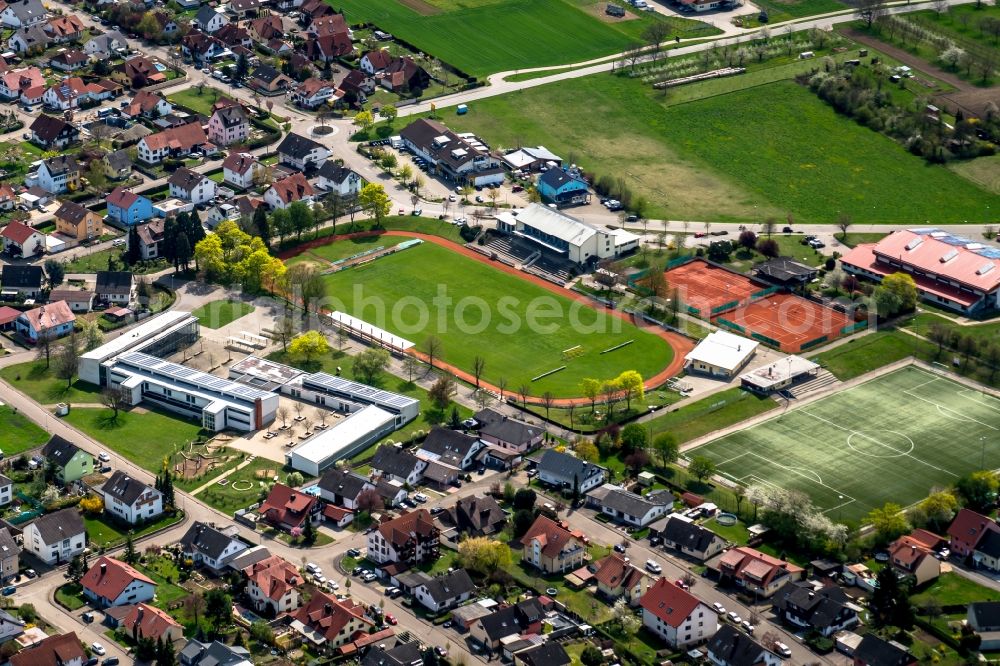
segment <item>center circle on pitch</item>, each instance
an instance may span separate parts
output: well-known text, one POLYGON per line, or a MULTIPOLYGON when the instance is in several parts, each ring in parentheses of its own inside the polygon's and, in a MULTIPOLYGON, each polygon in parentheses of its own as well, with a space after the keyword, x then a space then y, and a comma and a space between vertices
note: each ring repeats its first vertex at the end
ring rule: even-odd
POLYGON ((853 432, 848 435, 847 442, 850 448, 859 454, 874 458, 893 458, 905 456, 913 452, 915 445, 910 437, 897 431, 877 429, 879 430, 866 430, 853 432))

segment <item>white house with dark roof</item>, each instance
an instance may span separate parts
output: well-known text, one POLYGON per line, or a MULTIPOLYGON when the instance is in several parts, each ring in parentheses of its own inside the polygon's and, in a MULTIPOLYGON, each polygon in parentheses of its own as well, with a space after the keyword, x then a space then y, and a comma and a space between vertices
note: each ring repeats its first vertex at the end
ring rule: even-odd
POLYGON ((128 308, 136 300, 136 286, 134 275, 128 271, 97 271, 96 276, 96 286, 95 290, 98 300, 128 308))
POLYGON ((371 468, 383 478, 414 486, 420 482, 428 463, 409 452, 394 446, 383 445, 379 447, 370 464, 371 468))
POLYGON ((0 506, 5 506, 11 503, 13 496, 13 481, 9 478, 1 474, 0 475, 0 506))
POLYGON ((766 649, 751 636, 737 629, 731 625, 727 624, 720 627, 707 645, 708 661, 716 666, 781 666, 782 660, 778 655, 766 649))
MULTIPOLYGON (((0 582, 5 582, 19 573, 19 555, 21 551, 21 547, 16 541, 11 533, 9 528, 5 527, 0 528, 0 582)), ((2 629, 0 629, 0 642, 2 642, 2 629)))
POLYGON ((459 568, 438 576, 433 577, 413 589, 412 594, 415 599, 432 612, 437 613, 452 608, 469 599, 476 593, 477 587, 465 569, 459 568))
POLYGON ((328 159, 322 166, 318 173, 317 187, 322 190, 346 198, 356 197, 365 183, 363 177, 349 168, 328 159))
POLYGON ((663 516, 673 509, 673 495, 669 493, 646 496, 640 495, 611 484, 604 484, 591 492, 587 498, 587 504, 593 506, 603 513, 622 523, 637 527, 644 527, 663 516))
POLYGON ((104 498, 105 512, 131 525, 136 525, 153 520, 163 513, 163 494, 158 490, 130 476, 118 469, 105 483, 101 489, 104 498))
POLYGON ((415 453, 417 457, 451 466, 459 470, 465 470, 471 467, 477 454, 484 444, 480 439, 451 429, 435 426, 430 431, 415 453))
POLYGON ((319 494, 322 499, 335 505, 351 510, 357 509, 357 501, 359 496, 363 491, 375 488, 375 484, 371 483, 367 478, 348 470, 332 468, 326 472, 317 483, 319 494))
POLYGON ((28 298, 36 298, 42 294, 43 273, 42 266, 5 264, 2 268, 2 276, 0 282, 5 300, 12 300, 19 297, 28 298))
POLYGON ((86 531, 82 515, 75 506, 52 513, 46 514, 24 527, 22 540, 23 548, 47 564, 52 565, 66 563, 76 555, 82 553, 86 546, 86 531))
POLYGON ((240 189, 247 189, 253 186, 256 175, 268 168, 258 161, 255 156, 250 153, 230 152, 223 162, 223 182, 240 189))
POLYGON ((487 408, 475 414, 474 419, 478 423, 479 437, 486 443, 508 450, 520 453, 524 453, 534 449, 541 445, 546 431, 541 427, 528 424, 491 409, 487 408))
POLYGON ((211 34, 219 30, 225 25, 229 23, 229 18, 223 13, 208 5, 202 5, 195 17, 193 23, 205 33, 211 34))
POLYGON ((659 536, 662 540, 664 547, 673 549, 700 561, 708 560, 723 551, 726 545, 727 541, 709 529, 698 524, 682 516, 674 514, 667 517, 650 525, 651 536, 659 536))
POLYGON ((313 140, 294 133, 289 133, 278 146, 277 151, 280 162, 296 168, 303 172, 313 168, 317 168, 330 157, 330 150, 321 144, 313 140))
POLYGON ((231 536, 211 525, 199 521, 194 522, 179 542, 185 557, 193 560, 196 565, 203 565, 215 571, 222 571, 236 556, 250 548, 247 544, 235 536, 231 536))
POLYGON ((40 0, 16 0, 5 7, 0 13, 0 23, 9 28, 21 28, 43 23, 47 20, 49 14, 40 0))
POLYGON ((183 167, 173 172, 168 180, 170 196, 199 205, 210 201, 215 198, 217 190, 217 183, 205 175, 183 167))
POLYGON ((585 493, 603 483, 606 476, 605 468, 553 449, 548 449, 543 452, 537 466, 539 481, 559 489, 572 489, 575 485, 581 493, 585 493))

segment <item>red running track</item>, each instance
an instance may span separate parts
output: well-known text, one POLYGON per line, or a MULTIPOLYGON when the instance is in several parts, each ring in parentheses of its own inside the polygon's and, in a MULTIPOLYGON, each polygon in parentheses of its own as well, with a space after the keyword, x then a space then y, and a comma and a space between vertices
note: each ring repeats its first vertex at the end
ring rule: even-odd
MULTIPOLYGON (((467 257, 528 281, 546 290, 593 307, 589 300, 537 276, 519 271, 505 264, 493 261, 470 249, 438 236, 423 233, 400 230, 378 230, 351 233, 312 240, 276 256, 284 261, 314 248, 344 240, 382 235, 415 238, 441 246, 467 257)), ((684 356, 694 347, 694 343, 682 335, 655 327, 640 327, 667 342, 674 354, 670 364, 654 376, 647 378, 644 383, 646 390, 653 390, 681 372, 684 365, 684 356)), ((468 372, 439 361, 435 367, 442 368, 469 384, 475 385, 475 378, 468 372)), ((562 407, 572 405, 590 404, 589 398, 582 397, 553 400, 552 406, 562 407)), ((632 324, 637 324, 631 316, 618 310, 610 310, 612 314, 632 324)), ((500 388, 480 380, 480 386, 499 394, 500 388)), ((428 357, 420 352, 411 349, 410 353, 426 362, 428 357)), ((543 404, 538 397, 529 397, 527 401, 533 404, 543 404)))

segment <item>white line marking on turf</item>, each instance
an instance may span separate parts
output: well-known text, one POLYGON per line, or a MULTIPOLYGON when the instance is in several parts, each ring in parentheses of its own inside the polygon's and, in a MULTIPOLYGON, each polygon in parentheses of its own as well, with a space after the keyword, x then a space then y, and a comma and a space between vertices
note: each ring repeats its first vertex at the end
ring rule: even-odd
MULTIPOLYGON (((1000 408, 989 404, 987 401, 980 400, 973 396, 992 397, 972 389, 968 388, 964 388, 957 391, 957 394, 961 397, 971 401, 993 411, 1000 412, 1000 408)), ((994 402, 1000 402, 996 398, 992 398, 994 402)))
MULTIPOLYGON (((751 455, 760 459, 773 466, 781 468, 807 479, 811 482, 815 482, 819 485, 845 498, 849 498, 849 502, 843 503, 846 504, 856 500, 845 492, 824 483, 808 477, 802 472, 800 468, 792 467, 780 464, 769 459, 754 452, 747 452, 751 455)), ((777 484, 769 483, 771 485, 780 488, 777 484)), ((756 475, 750 474, 750 478, 756 475)))
POLYGON ((922 401, 935 406, 940 410, 946 410, 956 415, 956 417, 968 422, 974 422, 996 431, 1000 429, 994 426, 972 418, 967 417, 958 412, 947 407, 942 406, 931 400, 915 395, 908 390, 904 390, 903 393, 922 401))
MULTIPOLYGON (((833 426, 846 432, 857 435, 893 451, 899 453, 898 450, 872 437, 861 432, 844 427, 829 420, 807 411, 801 410, 802 413, 833 426)), ((960 476, 948 470, 939 467, 921 459, 916 457, 909 453, 902 454, 929 467, 948 474, 957 478, 960 476)))

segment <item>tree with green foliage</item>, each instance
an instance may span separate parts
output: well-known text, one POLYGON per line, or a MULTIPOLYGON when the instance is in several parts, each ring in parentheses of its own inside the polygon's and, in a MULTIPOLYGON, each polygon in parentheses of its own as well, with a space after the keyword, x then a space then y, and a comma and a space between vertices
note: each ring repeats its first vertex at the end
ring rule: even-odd
POLYGON ((600 649, 593 645, 587 645, 580 655, 580 661, 583 666, 599 666, 604 663, 604 658, 600 649))
POLYGON ((386 105, 381 107, 380 114, 387 122, 390 126, 394 123, 398 115, 398 110, 395 106, 391 105, 386 105))
POLYGON ((630 409, 631 399, 636 399, 640 401, 644 400, 644 384, 642 376, 636 370, 626 370, 619 375, 615 380, 621 394, 626 401, 627 409, 630 409))
POLYGON ((648 433, 646 427, 639 423, 635 422, 627 424, 622 430, 620 437, 622 454, 627 455, 645 448, 648 442, 648 433))
POLYGON ((866 515, 865 523, 872 525, 875 532, 875 539, 878 544, 884 545, 909 532, 911 528, 900 505, 889 502, 879 508, 875 508, 866 515))
POLYGON ((313 545, 317 538, 317 530, 311 519, 307 519, 304 524, 302 532, 302 540, 304 545, 309 546, 313 545))
POLYGON ((536 515, 535 511, 531 510, 519 510, 514 513, 512 524, 513 536, 519 538, 525 534, 535 521, 536 515))
MULTIPOLYGON (((917 288, 913 277, 906 273, 898 272, 887 276, 884 278, 873 294, 877 300, 877 294, 881 291, 888 292, 894 294, 898 302, 898 312, 905 312, 913 310, 916 304, 918 296, 917 288)), ((894 312, 888 314, 896 314, 894 312)))
POLYGON ((274 633, 270 626, 266 622, 258 620, 252 623, 249 630, 249 634, 252 640, 265 645, 273 645, 275 637, 274 633))
POLYGON ((247 76, 249 72, 249 64, 245 54, 244 53, 240 53, 237 58, 233 78, 237 81, 243 81, 247 76))
POLYGON ((67 390, 72 386, 72 382, 77 373, 80 355, 80 345, 76 333, 72 332, 68 338, 59 348, 56 354, 55 362, 54 373, 57 378, 67 380, 67 390))
POLYGON ((491 572, 500 569, 505 569, 511 565, 511 550, 507 544, 489 537, 473 537, 462 540, 458 546, 458 560, 461 566, 486 576, 491 572))
POLYGON ((373 347, 365 350, 354 357, 353 372, 355 379, 363 383, 371 385, 377 385, 383 372, 387 369, 391 361, 391 357, 388 351, 379 347, 373 347))
POLYGON ((73 583, 79 583, 82 577, 86 572, 84 566, 82 554, 76 554, 70 561, 67 568, 67 575, 69 580, 73 583))
POLYGON ((931 494, 919 504, 917 508, 930 527, 937 532, 943 532, 951 522, 958 508, 958 500, 951 491, 939 491, 931 494))
POLYGON ((283 283, 291 294, 292 300, 298 299, 303 308, 303 315, 308 315, 312 304, 326 296, 326 283, 321 272, 310 262, 304 263, 296 264, 288 268, 283 277, 283 283))
POLYGON ((362 209, 368 212, 374 220, 376 228, 381 228, 383 219, 388 216, 391 210, 391 200, 382 185, 377 183, 368 183, 362 187, 358 197, 358 202, 362 209))
POLYGON ((54 289, 64 281, 65 275, 65 268, 62 263, 54 259, 47 259, 44 263, 43 267, 47 280, 50 289, 54 289))
POLYGON ((361 129, 361 131, 367 134, 370 129, 374 126, 374 119, 373 115, 370 111, 364 110, 356 114, 353 119, 353 124, 361 129))
POLYGON ((129 530, 126 535, 126 542, 123 557, 123 561, 129 564, 134 564, 139 559, 134 545, 132 530, 129 530))
POLYGON ((176 656, 174 647, 172 641, 164 641, 162 638, 157 640, 155 655, 155 666, 175 666, 176 662, 176 656))
POLYGON ((676 462, 679 456, 679 447, 676 437, 671 433, 664 432, 656 436, 652 443, 652 448, 659 458, 661 467, 666 468, 672 463, 676 462))
POLYGON ((448 376, 442 375, 432 386, 428 392, 428 396, 436 408, 443 411, 448 405, 455 390, 455 384, 448 376))
POLYGON ((901 583, 895 569, 890 566, 885 566, 879 572, 876 577, 877 586, 871 597, 869 607, 873 624, 877 627, 896 627, 902 629, 909 629, 913 623, 913 612, 908 596, 908 591, 901 583))
POLYGON ((287 207, 291 225, 295 232, 297 239, 301 239, 302 233, 312 227, 314 220, 312 209, 309 205, 302 201, 295 201, 287 207))
POLYGON ((592 413, 596 411, 596 401, 601 393, 601 383, 599 380, 591 378, 584 378, 581 383, 581 390, 584 396, 590 400, 592 407, 592 413))
POLYGON ((260 237, 266 248, 270 249, 271 235, 271 230, 269 221, 264 206, 259 206, 254 210, 253 221, 254 233, 260 237))
POLYGON ((219 633, 220 629, 230 624, 232 616, 232 597, 226 592, 225 588, 213 588, 204 595, 205 601, 205 617, 212 625, 216 633, 219 633))
POLYGON ((519 488, 514 495, 512 506, 515 511, 520 511, 524 510, 531 511, 534 509, 537 499, 537 495, 535 491, 529 488, 519 488))
POLYGON ((310 364, 329 353, 330 351, 329 345, 325 337, 318 331, 313 330, 302 333, 291 341, 288 352, 292 357, 310 364))
POLYGON ((955 488, 963 500, 966 507, 976 511, 982 512, 995 501, 1000 483, 996 474, 991 471, 983 470, 981 471, 973 472, 960 478, 955 484, 955 488))
POLYGON ((703 456, 695 456, 691 461, 689 468, 689 472, 696 477, 700 483, 706 478, 711 476, 715 473, 716 469, 715 463, 710 459, 703 456))
POLYGON ((596 463, 599 459, 599 452, 595 444, 589 440, 582 440, 575 445, 574 450, 575 455, 580 459, 592 463, 596 463))

